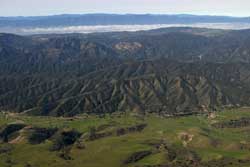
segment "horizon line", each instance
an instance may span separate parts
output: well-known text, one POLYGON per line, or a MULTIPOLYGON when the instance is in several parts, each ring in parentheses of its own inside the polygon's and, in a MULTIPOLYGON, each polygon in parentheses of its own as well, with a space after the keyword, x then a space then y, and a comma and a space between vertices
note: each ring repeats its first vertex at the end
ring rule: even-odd
POLYGON ((223 17, 240 18, 250 18, 250 16, 240 16, 232 15, 210 14, 201 14, 183 13, 106 13, 96 12, 94 13, 65 13, 57 14, 39 15, 22 15, 4 16, 0 16, 0 18, 20 18, 37 17, 51 17, 55 16, 72 15, 150 15, 161 16, 167 15, 165 16, 178 15, 195 16, 200 16, 217 17, 223 17))

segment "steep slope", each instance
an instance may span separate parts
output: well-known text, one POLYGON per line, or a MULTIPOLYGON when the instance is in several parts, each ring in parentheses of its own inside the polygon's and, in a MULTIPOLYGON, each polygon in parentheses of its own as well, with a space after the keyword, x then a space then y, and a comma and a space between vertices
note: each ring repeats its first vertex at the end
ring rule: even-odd
POLYGON ((162 29, 145 32, 127 33, 106 33, 83 35, 79 34, 59 35, 40 35, 23 37, 7 34, 0 34, 0 109, 21 112, 38 115, 71 116, 83 113, 95 113, 100 114, 121 111, 156 112, 167 115, 188 114, 199 112, 206 112, 224 106, 249 106, 250 90, 250 67, 247 61, 249 57, 250 30, 236 31, 227 31, 203 29, 181 28, 171 28, 169 29, 162 29))

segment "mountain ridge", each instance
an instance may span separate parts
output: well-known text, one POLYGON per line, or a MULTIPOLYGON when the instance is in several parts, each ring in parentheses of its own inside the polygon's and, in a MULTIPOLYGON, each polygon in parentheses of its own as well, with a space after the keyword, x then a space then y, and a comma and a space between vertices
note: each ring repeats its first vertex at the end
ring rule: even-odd
POLYGON ((196 113, 202 113, 228 106, 249 106, 250 90, 250 70, 249 66, 250 54, 249 46, 250 30, 235 31, 231 30, 216 30, 193 28, 171 28, 157 30, 123 33, 104 33, 82 34, 45 35, 20 36, 9 34, 0 34, 0 109, 36 115, 71 116, 86 113, 100 114, 130 111, 143 113, 148 112, 154 112, 165 115, 172 115, 196 113))
POLYGON ((221 16, 198 15, 180 14, 63 14, 61 15, 41 16, 37 16, 7 17, 0 17, 0 27, 46 27, 69 26, 92 25, 130 25, 137 24, 141 25, 146 24, 181 24, 181 23, 185 24, 198 23, 228 23, 232 22, 239 23, 250 23, 250 17, 243 17, 221 16))

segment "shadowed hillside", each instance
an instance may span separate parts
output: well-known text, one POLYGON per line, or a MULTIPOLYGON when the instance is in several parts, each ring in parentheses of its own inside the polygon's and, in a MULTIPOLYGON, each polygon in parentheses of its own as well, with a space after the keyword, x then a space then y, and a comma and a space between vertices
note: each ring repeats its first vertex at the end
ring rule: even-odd
POLYGON ((225 106, 249 106, 250 90, 249 84, 250 68, 249 64, 250 52, 250 30, 233 31, 187 28, 171 28, 129 33, 100 33, 84 35, 80 34, 55 35, 18 36, 10 34, 0 34, 0 109, 39 115, 71 116, 83 113, 108 113, 131 110, 139 112, 155 112, 168 115, 190 114, 196 112, 205 112, 225 106))

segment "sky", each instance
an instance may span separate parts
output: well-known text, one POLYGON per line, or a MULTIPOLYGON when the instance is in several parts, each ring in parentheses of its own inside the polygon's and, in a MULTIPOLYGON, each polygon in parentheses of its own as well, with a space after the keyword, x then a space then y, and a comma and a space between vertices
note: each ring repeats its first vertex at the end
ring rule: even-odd
POLYGON ((74 14, 97 13, 111 13, 124 14, 128 13, 139 14, 143 14, 147 13, 154 14, 187 14, 210 15, 216 15, 239 16, 250 16, 250 0, 0 0, 0 16, 40 16, 62 14, 74 14))

